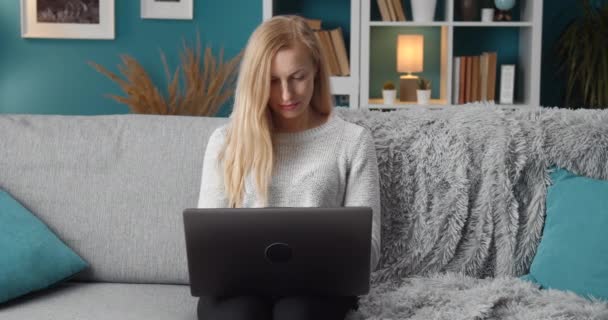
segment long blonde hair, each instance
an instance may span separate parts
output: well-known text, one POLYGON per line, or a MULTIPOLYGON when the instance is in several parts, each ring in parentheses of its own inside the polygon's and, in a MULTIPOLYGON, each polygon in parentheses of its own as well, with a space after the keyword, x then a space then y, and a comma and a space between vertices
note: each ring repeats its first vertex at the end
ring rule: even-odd
POLYGON ((225 144, 218 160, 223 162, 223 173, 225 184, 225 190, 229 203, 229 207, 242 207, 246 177, 251 174, 255 179, 255 186, 264 206, 268 201, 268 186, 270 182, 274 163, 273 140, 273 125, 268 103, 270 94, 271 67, 273 58, 279 50, 301 42, 309 51, 316 69, 313 93, 310 104, 313 109, 322 115, 330 115, 332 107, 327 63, 322 55, 320 46, 314 33, 303 18, 296 16, 276 16, 258 26, 248 41, 241 64, 235 92, 235 102, 227 132, 225 144))

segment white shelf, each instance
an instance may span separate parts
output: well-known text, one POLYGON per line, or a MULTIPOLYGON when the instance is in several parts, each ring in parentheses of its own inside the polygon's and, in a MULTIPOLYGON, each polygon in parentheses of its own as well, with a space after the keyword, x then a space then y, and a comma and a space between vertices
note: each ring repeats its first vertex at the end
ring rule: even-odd
POLYGON ((343 95, 358 94, 357 90, 358 83, 356 79, 350 76, 345 77, 333 76, 330 79, 330 85, 332 93, 338 95, 343 95))
POLYGON ((532 27, 534 23, 528 22, 461 22, 457 21, 459 22, 454 22, 450 23, 455 27, 532 27))
MULTIPOLYGON (((454 34, 466 28, 472 27, 487 28, 518 28, 519 40, 519 51, 517 59, 517 66, 518 74, 515 83, 519 94, 514 98, 520 103, 513 106, 504 106, 509 108, 518 107, 538 106, 540 102, 540 77, 542 34, 542 18, 543 0, 519 0, 520 11, 519 16, 521 21, 499 22, 464 21, 454 21, 457 0, 437 0, 444 3, 445 12, 439 15, 442 21, 424 22, 407 21, 401 22, 371 21, 371 6, 377 6, 377 0, 340 0, 350 4, 350 53, 349 60, 351 68, 351 74, 347 77, 331 77, 330 83, 332 94, 349 96, 350 108, 373 106, 390 109, 416 106, 412 105, 383 106, 382 102, 378 102, 370 98, 370 29, 377 27, 437 27, 441 29, 441 51, 440 82, 432 89, 438 93, 440 105, 450 105, 453 87, 454 34)), ((273 16, 275 4, 279 1, 295 1, 293 0, 263 0, 263 19, 266 20, 273 16)), ((318 5, 322 6, 324 1, 318 0, 318 5)), ((406 5, 411 0, 401 0, 406 5)), ((309 0, 295 0, 304 3, 309 0)), ((499 96, 498 89, 495 95, 499 96)), ((335 13, 339 15, 348 13, 335 13)), ((497 82, 500 76, 498 72, 497 82)))
POLYGON ((466 22, 460 21, 448 22, 444 21, 426 22, 416 22, 412 21, 400 22, 378 21, 373 21, 368 24, 372 27, 378 26, 391 27, 447 27, 451 26, 458 27, 532 27, 534 23, 528 22, 466 22))
MULTIPOLYGON (((371 109, 404 109, 417 107, 421 106, 414 102, 405 102, 397 101, 395 104, 389 105, 384 104, 383 99, 370 99, 367 107, 371 109)), ((443 107, 447 106, 447 101, 440 99, 431 99, 429 106, 435 107, 435 106, 439 106, 443 107)))
MULTIPOLYGON (((370 96, 370 75, 373 69, 370 58, 372 38, 370 39, 371 29, 378 27, 396 28, 419 27, 439 27, 441 31, 439 83, 433 86, 433 95, 441 98, 432 102, 439 107, 451 106, 454 84, 453 74, 454 46, 455 35, 468 27, 489 28, 516 28, 519 36, 519 50, 516 63, 517 72, 515 85, 517 92, 515 99, 517 104, 503 106, 507 108, 527 108, 540 105, 540 77, 542 34, 542 22, 543 0, 519 0, 520 11, 514 15, 519 17, 520 21, 494 21, 490 22, 472 21, 455 21, 455 16, 458 0, 438 0, 444 4, 445 12, 439 14, 441 21, 426 22, 422 23, 411 21, 400 22, 378 21, 371 21, 371 8, 378 5, 376 0, 361 0, 361 56, 359 100, 361 106, 377 109, 392 109, 416 107, 415 104, 398 104, 394 106, 385 106, 378 97, 379 92, 373 90, 374 96, 370 96)), ((394 73, 386 74, 387 79, 399 78, 396 69, 394 73)), ((497 83, 500 78, 500 65, 497 65, 497 83)), ((486 45, 482 51, 480 46, 479 55, 484 51, 489 51, 486 45)), ((500 88, 496 87, 496 96, 500 96, 500 88)), ((475 47, 477 39, 471 39, 471 43, 475 47)), ((401 0, 406 5, 411 0, 401 0)), ((500 45, 497 50, 500 56, 500 45)), ((505 48, 511 44, 505 43, 505 48)))
MULTIPOLYGON (((539 106, 534 106, 522 104, 489 104, 488 107, 495 107, 503 109, 528 109, 539 108, 539 106)), ((466 107, 470 105, 468 105, 449 105, 452 107, 466 107)))
MULTIPOLYGON (((384 104, 382 99, 370 99, 369 104, 365 107, 368 109, 391 110, 407 109, 418 108, 427 108, 438 109, 449 108, 466 107, 471 105, 456 105, 448 104, 446 100, 436 99, 432 99, 430 105, 420 105, 414 102, 398 102, 392 105, 388 105, 384 104)), ((522 104, 488 104, 488 106, 501 108, 508 109, 528 109, 533 108, 533 106, 522 104)))
POLYGON ((400 22, 378 21, 374 21, 369 23, 370 26, 379 26, 402 27, 437 27, 446 26, 450 25, 450 22, 441 21, 431 22, 416 22, 412 21, 400 22))

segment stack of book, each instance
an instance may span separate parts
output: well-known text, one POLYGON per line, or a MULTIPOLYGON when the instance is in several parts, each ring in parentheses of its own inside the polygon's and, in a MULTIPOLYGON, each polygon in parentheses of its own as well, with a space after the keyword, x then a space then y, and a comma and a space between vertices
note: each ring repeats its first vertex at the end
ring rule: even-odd
POLYGON ((346 49, 343 33, 341 28, 338 28, 330 30, 321 30, 321 20, 307 19, 309 25, 314 31, 317 39, 321 46, 321 51, 327 62, 331 76, 346 76, 350 75, 350 68, 348 55, 346 49))
POLYGON ((377 0, 378 7, 383 21, 406 21, 405 12, 401 0, 377 0))
POLYGON ((481 55, 477 56, 459 56, 454 58, 453 69, 453 95, 452 99, 454 104, 462 104, 474 102, 493 102, 496 98, 497 52, 485 52, 481 55))

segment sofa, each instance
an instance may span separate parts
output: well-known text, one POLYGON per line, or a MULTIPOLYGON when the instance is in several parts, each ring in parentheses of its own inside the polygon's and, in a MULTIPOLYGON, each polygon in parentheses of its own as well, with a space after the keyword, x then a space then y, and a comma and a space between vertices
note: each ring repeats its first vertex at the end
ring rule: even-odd
MULTIPOLYGON (((607 179, 608 115, 604 112, 542 109, 508 110, 485 106, 474 106, 439 110, 420 108, 391 112, 336 110, 344 119, 368 127, 376 141, 382 193, 382 259, 372 278, 372 291, 361 299, 359 310, 348 316, 353 319, 524 319, 513 316, 545 309, 536 319, 608 319, 608 304, 554 289, 544 296, 539 285, 519 278, 528 272, 541 237, 546 189, 532 181, 546 181, 546 168, 556 164, 582 174, 607 179), (471 234, 487 213, 494 231, 485 235, 471 234), (519 294, 518 304, 535 295, 539 304, 514 307, 505 302, 519 294), (591 134, 559 137, 549 133, 567 133, 574 123, 591 134), (514 212, 522 213, 515 221, 520 227, 512 230, 502 222, 514 212), (490 193, 499 181, 512 194, 490 193), (484 199, 492 199, 492 206, 480 211, 484 199), (506 203, 526 205, 512 212, 506 203), (546 149, 564 141, 564 149, 546 149), (561 306, 560 318, 549 309, 561 306), (577 143, 593 149, 575 149, 577 143), (579 150, 588 150, 588 157, 579 150)), ((48 287, 25 294, 0 304, 0 319, 196 319, 197 298, 190 295, 182 216, 183 209, 196 206, 199 194, 202 163, 207 140, 213 130, 226 122, 226 118, 143 115, 100 115, 96 116, 24 115, 0 115, 0 188, 9 194, 39 219, 67 246, 88 263, 85 269, 48 287)), ((41 269, 55 262, 41 260, 35 262, 41 269)))

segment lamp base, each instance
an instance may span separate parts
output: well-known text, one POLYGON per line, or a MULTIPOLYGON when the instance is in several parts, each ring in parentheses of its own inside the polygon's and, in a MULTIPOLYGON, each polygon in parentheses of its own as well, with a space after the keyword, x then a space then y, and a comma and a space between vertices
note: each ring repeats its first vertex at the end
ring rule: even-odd
POLYGON ((418 84, 417 85, 418 80, 417 76, 408 75, 406 76, 401 76, 400 81, 399 100, 405 102, 417 102, 417 92, 416 92, 418 84))

